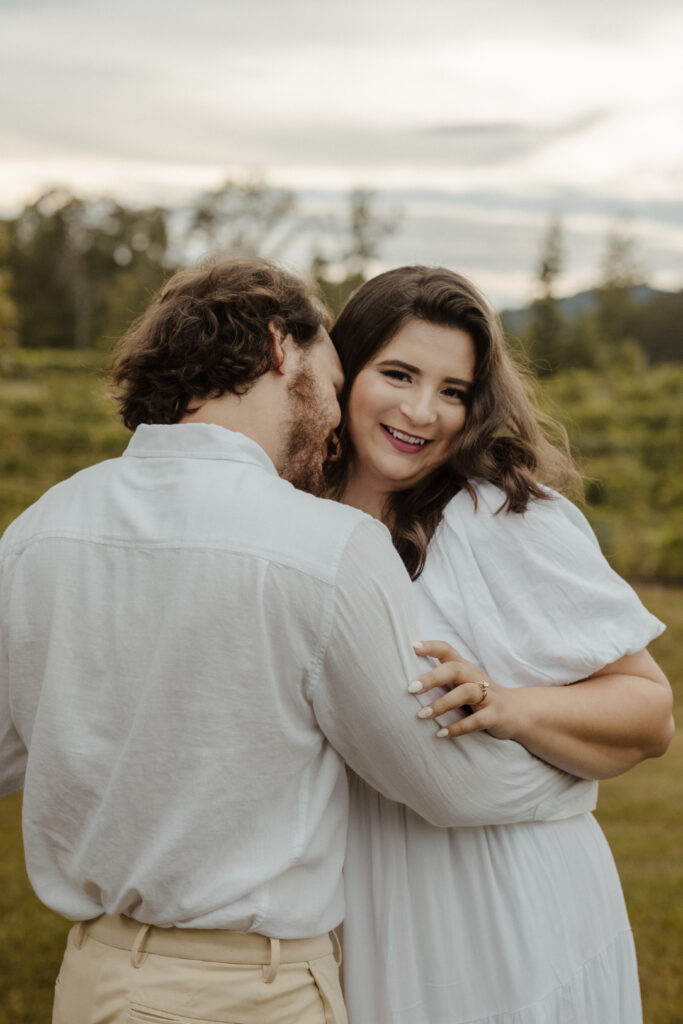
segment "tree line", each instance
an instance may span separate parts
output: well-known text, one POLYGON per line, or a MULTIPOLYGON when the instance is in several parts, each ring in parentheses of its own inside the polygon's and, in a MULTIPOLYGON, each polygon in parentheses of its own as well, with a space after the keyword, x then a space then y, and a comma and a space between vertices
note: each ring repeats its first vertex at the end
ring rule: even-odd
POLYGON ((293 247, 306 251, 311 277, 315 278, 333 308, 339 308, 351 290, 364 280, 384 238, 397 227, 398 214, 378 211, 372 192, 358 188, 349 192, 345 214, 302 214, 294 191, 274 187, 258 176, 227 180, 218 188, 201 193, 193 205, 173 211, 162 207, 134 208, 110 198, 85 199, 63 189, 52 189, 24 207, 16 217, 0 219, 0 343, 28 348, 107 349, 144 307, 161 283, 184 263, 217 254, 258 255, 277 260, 289 255, 293 247))
MULTIPOLYGON (((183 264, 216 254, 258 254, 278 261, 296 250, 335 314, 349 294, 368 276, 385 240, 400 224, 400 213, 381 210, 372 191, 357 189, 348 194, 345 215, 304 212, 293 190, 271 186, 261 177, 232 178, 201 194, 185 208, 132 207, 107 197, 85 199, 62 189, 52 189, 24 207, 16 216, 0 220, 0 343, 30 348, 109 349, 167 276, 183 264)), ((582 367, 600 370, 616 361, 676 362, 683 358, 683 292, 658 292, 647 287, 637 264, 634 241, 623 225, 614 225, 607 237, 601 279, 591 291, 567 300, 556 294, 564 263, 562 223, 553 219, 543 240, 536 275, 539 295, 527 310, 502 316, 511 340, 529 357, 539 373, 546 376, 565 368, 582 367)))
POLYGON ((603 371, 622 363, 640 367, 645 363, 680 362, 683 358, 683 291, 671 292, 658 291, 649 287, 638 264, 635 241, 624 222, 614 223, 607 234, 600 279, 593 289, 567 299, 558 297, 557 286, 562 274, 564 261, 563 230, 560 219, 552 219, 542 243, 536 274, 539 295, 527 310, 502 316, 508 333, 527 354, 540 374, 546 377, 566 368, 583 367, 603 371))

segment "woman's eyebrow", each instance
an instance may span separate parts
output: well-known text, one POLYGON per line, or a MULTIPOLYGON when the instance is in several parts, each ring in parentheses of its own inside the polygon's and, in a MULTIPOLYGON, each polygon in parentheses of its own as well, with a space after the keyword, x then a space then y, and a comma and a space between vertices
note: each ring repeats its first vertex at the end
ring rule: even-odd
MULTIPOLYGON (((385 366, 392 366, 399 367, 414 374, 420 374, 421 372, 419 368, 398 359, 389 359, 376 364, 380 367, 385 366)), ((468 387, 472 385, 472 381, 459 378, 450 377, 446 377, 443 382, 463 385, 468 387)))

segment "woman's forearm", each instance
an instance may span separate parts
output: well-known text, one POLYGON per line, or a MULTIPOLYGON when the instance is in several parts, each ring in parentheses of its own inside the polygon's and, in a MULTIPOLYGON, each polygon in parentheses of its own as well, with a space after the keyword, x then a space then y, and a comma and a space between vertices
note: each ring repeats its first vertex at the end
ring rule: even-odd
POLYGON ((510 735, 538 757, 577 776, 598 779, 619 775, 646 758, 659 756, 665 752, 673 735, 672 696, 668 681, 647 651, 623 658, 581 682, 570 686, 530 687, 514 691, 516 705, 515 724, 510 735))
POLYGON ((426 692, 436 686, 454 687, 420 709, 419 719, 434 719, 454 708, 470 708, 470 714, 441 728, 436 735, 441 738, 456 738, 475 731, 485 730, 498 739, 513 739, 544 761, 581 778, 598 779, 619 775, 646 758, 660 756, 666 751, 673 733, 672 696, 668 681, 647 651, 625 656, 575 684, 509 688, 493 680, 478 666, 464 659, 447 642, 429 641, 420 645, 419 653, 437 659, 440 663, 409 686, 410 693, 426 692))

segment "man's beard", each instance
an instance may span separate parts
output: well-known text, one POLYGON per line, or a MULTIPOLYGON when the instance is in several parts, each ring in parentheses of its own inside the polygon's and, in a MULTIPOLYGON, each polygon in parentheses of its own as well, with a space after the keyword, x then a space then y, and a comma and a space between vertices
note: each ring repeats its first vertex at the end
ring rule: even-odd
POLYGON ((320 497, 325 493, 325 482, 322 466, 326 441, 331 432, 328 426, 329 413, 322 400, 315 379, 311 373, 302 367, 288 385, 291 415, 279 458, 280 475, 298 488, 320 497))

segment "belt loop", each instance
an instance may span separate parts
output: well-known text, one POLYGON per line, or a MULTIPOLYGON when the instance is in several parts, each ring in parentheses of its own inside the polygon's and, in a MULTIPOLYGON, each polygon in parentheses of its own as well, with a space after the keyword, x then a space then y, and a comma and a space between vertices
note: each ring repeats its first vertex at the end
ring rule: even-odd
POLYGON ((270 963, 264 970, 263 979, 264 983, 269 984, 273 982, 276 978, 279 970, 281 953, 280 948, 280 940, 276 938, 270 937, 270 950, 271 954, 270 963))
POLYGON ((137 933, 133 944, 131 948, 131 963, 134 968, 140 968, 145 960, 147 955, 141 948, 143 943, 147 936, 152 926, 147 924, 141 926, 137 933))
POLYGON ((338 967, 341 967, 342 963, 342 947, 338 936, 336 930, 332 930, 331 934, 334 939, 334 943, 336 947, 336 951, 335 960, 338 967))
POLYGON ((76 950, 80 950, 84 943, 86 935, 85 926, 85 922, 81 921, 75 925, 73 935, 73 944, 76 950))

